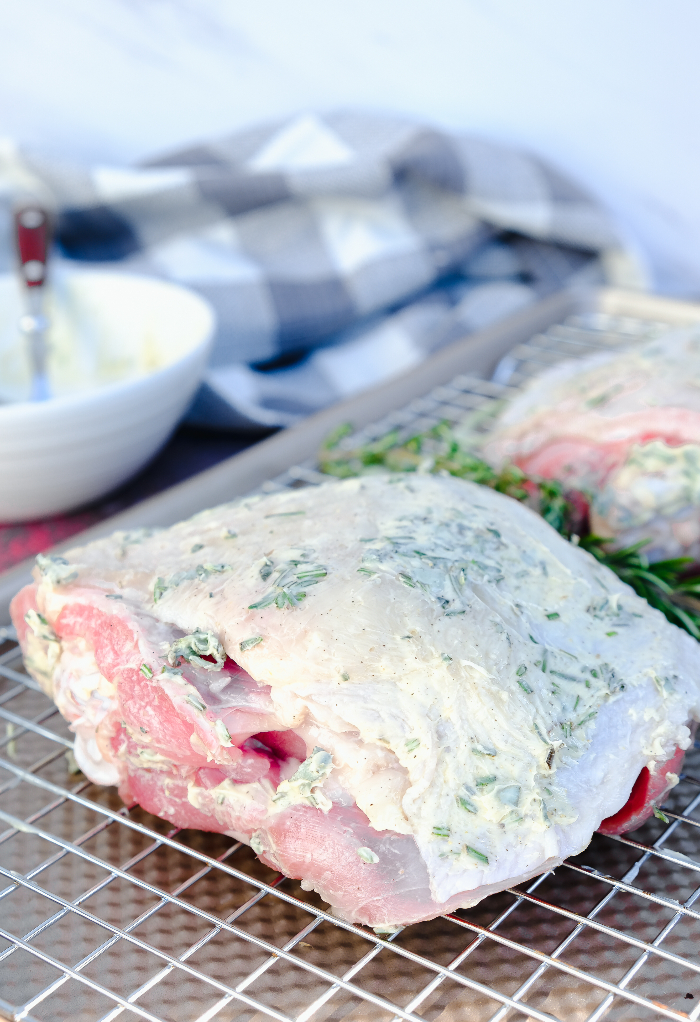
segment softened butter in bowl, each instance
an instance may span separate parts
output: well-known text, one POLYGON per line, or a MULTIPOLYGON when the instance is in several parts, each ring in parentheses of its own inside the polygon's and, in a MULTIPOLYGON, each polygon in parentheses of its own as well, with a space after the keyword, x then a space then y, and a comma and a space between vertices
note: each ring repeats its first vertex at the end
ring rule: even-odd
POLYGON ((198 295, 182 287, 151 278, 103 271, 69 271, 61 268, 47 294, 47 313, 50 318, 48 370, 53 397, 44 403, 27 401, 30 383, 29 357, 17 325, 24 308, 18 284, 13 275, 0 276, 0 403, 0 469, 0 522, 21 521, 73 509, 110 491, 139 470, 163 444, 192 399, 205 368, 215 323, 212 307, 198 295))
MULTIPOLYGON (((52 396, 59 397, 74 395, 115 383, 131 381, 154 372, 177 360, 191 348, 191 339, 201 317, 201 306, 188 302, 168 301, 163 292, 161 301, 156 300, 156 289, 170 290, 172 286, 152 279, 104 272, 69 271, 63 270, 54 273, 45 295, 45 309, 49 324, 47 335, 47 366, 52 396)), ((25 298, 16 279, 9 275, 0 277, 0 402, 29 400, 31 372, 28 344, 17 326, 25 308, 25 298)))

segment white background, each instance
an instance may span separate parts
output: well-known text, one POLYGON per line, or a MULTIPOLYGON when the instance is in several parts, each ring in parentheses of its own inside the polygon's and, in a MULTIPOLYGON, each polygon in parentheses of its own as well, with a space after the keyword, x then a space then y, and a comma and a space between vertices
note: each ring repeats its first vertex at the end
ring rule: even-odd
POLYGON ((574 175, 602 199, 647 254, 656 287, 670 293, 700 295, 700 4, 693 0, 277 0, 2 0, 0 7, 0 133, 62 158, 118 165, 176 146, 298 110, 352 106, 405 112, 453 129, 472 131, 537 150, 574 175))

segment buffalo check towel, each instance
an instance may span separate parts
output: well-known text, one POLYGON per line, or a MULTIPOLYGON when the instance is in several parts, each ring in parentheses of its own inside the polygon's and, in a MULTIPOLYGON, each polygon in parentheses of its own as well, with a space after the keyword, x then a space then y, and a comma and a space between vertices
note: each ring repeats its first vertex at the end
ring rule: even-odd
POLYGON ((210 368, 190 414, 190 421, 226 428, 284 426, 317 409, 415 365, 436 348, 519 307, 575 278, 599 281, 621 243, 606 212, 584 190, 537 156, 476 137, 450 134, 410 120, 362 112, 305 114, 169 153, 132 168, 65 166, 5 143, 0 148, 0 203, 4 203, 5 237, 0 244, 0 258, 11 267, 10 209, 19 197, 32 193, 56 208, 58 241, 63 258, 91 263, 117 262, 121 270, 159 276, 194 288, 211 301, 219 320, 210 368))

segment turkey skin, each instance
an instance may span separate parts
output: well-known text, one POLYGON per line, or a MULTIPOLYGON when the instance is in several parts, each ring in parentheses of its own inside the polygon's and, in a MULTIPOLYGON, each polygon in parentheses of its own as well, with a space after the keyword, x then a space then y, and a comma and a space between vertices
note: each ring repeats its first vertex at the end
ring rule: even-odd
POLYGON ((656 799, 677 781, 678 759, 691 740, 688 724, 700 716, 699 646, 589 555, 566 541, 532 511, 503 495, 459 479, 415 474, 373 476, 247 499, 210 510, 162 532, 118 533, 57 558, 39 555, 35 582, 16 596, 12 610, 28 668, 72 724, 79 767, 96 783, 118 785, 122 797, 180 826, 223 832, 248 843, 264 862, 316 890, 340 917, 384 930, 477 903, 484 896, 539 874, 585 848, 601 822, 612 817, 618 830, 625 827, 623 808, 641 771, 647 769, 656 799))
POLYGON ((700 327, 677 330, 627 351, 597 354, 585 359, 564 362, 540 374, 510 402, 483 448, 484 457, 496 466, 510 461, 532 475, 558 480, 587 497, 593 533, 614 539, 619 548, 649 539, 644 551, 651 561, 680 556, 700 557, 700 327))

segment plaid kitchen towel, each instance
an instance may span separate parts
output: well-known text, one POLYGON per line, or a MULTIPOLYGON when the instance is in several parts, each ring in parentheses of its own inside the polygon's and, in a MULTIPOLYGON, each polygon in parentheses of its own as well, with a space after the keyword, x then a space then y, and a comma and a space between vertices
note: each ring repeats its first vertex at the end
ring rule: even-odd
POLYGON ((601 254, 621 248, 619 239, 605 212, 586 192, 538 157, 471 136, 453 135, 404 119, 360 112, 302 115, 162 156, 135 168, 67 167, 6 145, 0 149, 0 201, 5 200, 6 236, 0 255, 10 266, 9 207, 20 195, 34 194, 55 206, 59 244, 65 257, 91 263, 118 262, 120 269, 156 275, 193 287, 211 301, 219 319, 209 375, 191 413, 194 421, 232 427, 248 424, 284 425, 332 401, 414 365, 435 348, 566 282, 574 274, 600 274, 601 254))

